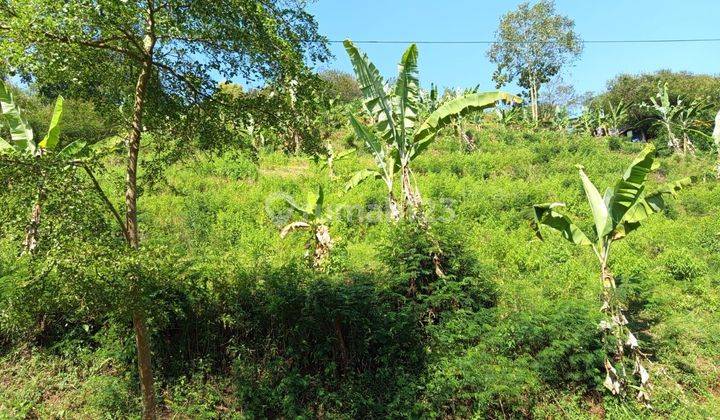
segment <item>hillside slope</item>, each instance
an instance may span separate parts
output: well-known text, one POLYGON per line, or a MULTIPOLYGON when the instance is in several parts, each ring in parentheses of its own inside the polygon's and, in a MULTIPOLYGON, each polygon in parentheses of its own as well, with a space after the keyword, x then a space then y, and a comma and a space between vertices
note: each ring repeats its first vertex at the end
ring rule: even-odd
MULTIPOLYGON (((246 157, 231 153, 219 157, 197 155, 168 169, 166 181, 147 189, 140 202, 143 242, 148 250, 147 284, 157 305, 150 321, 153 338, 164 414, 181 418, 311 417, 349 418, 391 416, 511 418, 515 417, 564 418, 708 417, 720 413, 720 186, 709 176, 713 158, 662 158, 652 186, 691 175, 697 182, 669 201, 666 213, 656 215, 614 249, 612 265, 632 321, 651 360, 653 410, 612 397, 603 389, 602 346, 598 329, 600 284, 593 256, 552 234, 542 243, 530 229, 532 204, 560 200, 587 231, 592 222, 575 165, 581 163, 600 190, 614 183, 641 146, 626 143, 613 152, 604 139, 496 129, 477 135, 478 151, 464 152, 453 138, 444 138, 416 162, 415 175, 428 208, 433 232, 445 252, 448 278, 435 277, 427 257, 433 244, 410 225, 392 225, 384 215, 385 185, 372 179, 344 194, 343 184, 356 170, 372 166, 372 158, 361 152, 335 164, 336 180, 308 158, 263 154, 257 167, 246 157), (324 187, 326 205, 337 211, 330 230, 335 242, 329 274, 316 274, 305 267, 306 233, 298 232, 281 239, 279 230, 292 216, 283 200, 287 196, 300 200, 319 185, 324 187)), ((6 236, 0 239, 0 342, 5 342, 0 362, 0 417, 138 417, 140 406, 134 378, 132 341, 116 307, 114 276, 99 269, 47 273, 39 286, 15 262, 16 246, 6 236)), ((112 165, 102 181, 112 191, 119 191, 112 165)), ((110 260, 94 256, 99 266, 110 260)))

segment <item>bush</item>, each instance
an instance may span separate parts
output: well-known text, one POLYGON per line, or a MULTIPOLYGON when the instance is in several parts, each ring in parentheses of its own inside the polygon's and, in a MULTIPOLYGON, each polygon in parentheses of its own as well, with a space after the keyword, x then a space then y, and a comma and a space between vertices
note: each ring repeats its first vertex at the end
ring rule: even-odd
POLYGON ((611 151, 618 151, 622 149, 623 145, 623 139, 615 136, 613 136, 608 139, 608 149, 611 151))

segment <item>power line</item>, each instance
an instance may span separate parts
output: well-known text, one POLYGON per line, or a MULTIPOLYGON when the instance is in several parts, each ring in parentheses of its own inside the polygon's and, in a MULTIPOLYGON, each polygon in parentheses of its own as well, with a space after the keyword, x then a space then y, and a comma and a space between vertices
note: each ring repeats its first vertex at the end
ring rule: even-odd
MULTIPOLYGON (((356 44, 429 44, 454 45, 479 44, 490 45, 498 43, 503 44, 557 44, 557 41, 516 41, 518 42, 506 41, 502 42, 478 40, 456 40, 438 41, 428 40, 424 41, 400 40, 361 40, 352 42, 356 44)), ((611 40, 588 40, 578 41, 584 44, 638 44, 681 43, 707 43, 720 42, 720 38, 679 38, 677 39, 633 39, 611 40)), ((337 40, 329 40, 328 43, 335 44, 342 43, 345 41, 337 40)))

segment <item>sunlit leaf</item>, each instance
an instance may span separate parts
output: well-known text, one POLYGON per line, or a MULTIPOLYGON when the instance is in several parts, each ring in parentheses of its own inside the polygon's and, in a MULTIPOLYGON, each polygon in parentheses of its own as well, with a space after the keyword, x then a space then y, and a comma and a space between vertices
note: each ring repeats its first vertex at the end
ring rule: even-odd
POLYGON ((56 147, 59 141, 60 129, 60 121, 62 116, 64 100, 62 96, 59 96, 56 101, 48 132, 44 138, 39 144, 39 148, 52 150, 56 147))
POLYGON ((0 110, 10 131, 11 137, 11 145, 18 151, 28 151, 34 155, 36 148, 33 138, 33 132, 30 126, 22 117, 20 111, 15 102, 11 91, 4 83, 0 82, 0 110))
POLYGON ((561 233, 565 239, 577 245, 590 246, 593 244, 584 233, 565 215, 556 211, 556 209, 565 207, 564 203, 547 203, 534 206, 534 220, 533 227, 538 237, 543 240, 541 226, 545 226, 561 233))
POLYGON ((578 167, 584 190, 593 215, 596 230, 598 237, 602 237, 612 231, 612 225, 607 206, 606 206, 605 201, 595 186, 584 172, 584 168, 578 164, 578 167))

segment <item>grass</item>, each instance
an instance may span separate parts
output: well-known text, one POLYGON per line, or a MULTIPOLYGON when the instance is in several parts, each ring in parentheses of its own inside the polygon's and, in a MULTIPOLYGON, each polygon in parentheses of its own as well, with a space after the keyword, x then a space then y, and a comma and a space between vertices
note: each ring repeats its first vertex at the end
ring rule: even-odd
MULTIPOLYGON (((586 232, 592 222, 577 215, 590 214, 574 164, 581 163, 601 191, 616 180, 641 146, 625 142, 611 151, 607 140, 569 135, 488 129, 478 137, 478 150, 467 154, 450 136, 442 139, 413 167, 421 193, 434 218, 433 230, 460 243, 477 266, 479 282, 497 287, 497 299, 491 309, 478 308, 460 303, 465 292, 472 297, 476 286, 444 284, 452 304, 432 322, 422 324, 422 353, 405 350, 370 357, 352 372, 339 371, 332 356, 332 332, 322 337, 323 317, 336 304, 357 315, 348 328, 352 349, 360 358, 362 343, 374 341, 383 322, 402 322, 383 293, 392 286, 393 268, 383 257, 383 248, 401 242, 382 214, 386 196, 383 183, 371 180, 344 194, 342 184, 355 170, 373 166, 370 156, 361 152, 336 164, 337 181, 308 159, 273 153, 262 155, 257 170, 236 154, 214 157, 201 155, 168 169, 166 183, 147 191, 140 201, 143 242, 149 247, 164 247, 170 255, 181 255, 188 267, 181 276, 162 278, 165 285, 186 291, 189 319, 177 299, 157 294, 161 307, 152 320, 156 349, 179 344, 165 341, 170 327, 203 329, 208 319, 241 335, 224 337, 221 361, 204 359, 215 349, 196 350, 179 373, 168 373, 173 362, 161 354, 159 390, 165 416, 172 418, 307 416, 342 418, 369 416, 600 418, 711 417, 720 411, 720 322, 718 285, 720 268, 720 188, 711 176, 713 156, 663 158, 652 185, 692 175, 697 182, 670 202, 667 212, 654 216, 629 238, 618 243, 611 258, 621 293, 650 353, 653 382, 653 410, 612 397, 603 391, 597 328, 600 286, 593 256, 550 234, 544 243, 535 238, 529 225, 533 203, 562 200, 586 232), (317 290, 302 273, 274 279, 267 273, 282 272, 303 259, 305 240, 301 234, 282 240, 268 212, 282 216, 281 193, 299 198, 322 183, 330 207, 351 204, 333 224, 336 279, 317 290), (344 303, 324 303, 337 292, 344 303), (360 295, 373 304, 353 306, 360 295), (415 354, 417 362, 401 360, 415 354)), ((7 347, 0 361, 0 415, 7 417, 62 417, 85 418, 138 416, 139 400, 133 375, 131 343, 122 337, 123 322, 93 319, 92 339, 65 335, 59 344, 15 344, 7 347)), ((105 180, 108 186, 116 168, 110 168, 105 180)))

